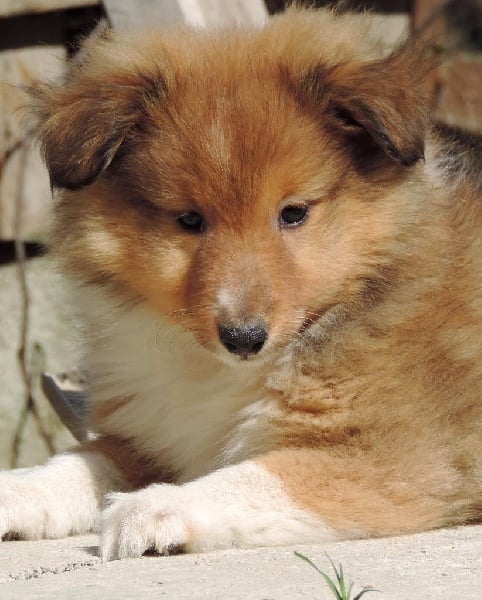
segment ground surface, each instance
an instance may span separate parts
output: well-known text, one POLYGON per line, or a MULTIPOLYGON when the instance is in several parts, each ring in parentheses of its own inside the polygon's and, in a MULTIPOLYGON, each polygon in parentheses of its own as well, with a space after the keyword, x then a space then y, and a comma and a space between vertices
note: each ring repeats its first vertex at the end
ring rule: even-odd
POLYGON ((2 600, 35 598, 41 600, 77 600, 87 598, 107 600, 170 598, 177 600, 233 600, 242 599, 257 600, 334 599, 321 576, 307 564, 292 554, 295 549, 312 558, 324 571, 331 571, 325 551, 337 562, 341 561, 349 578, 355 581, 355 591, 370 583, 381 592, 366 594, 363 598, 378 600, 482 600, 482 526, 477 526, 388 539, 334 543, 317 546, 298 546, 294 548, 267 548, 241 551, 227 551, 201 555, 181 555, 169 557, 146 556, 141 559, 118 561, 102 564, 97 557, 97 536, 85 536, 55 541, 25 542, 5 542, 0 544, 0 596, 2 600))

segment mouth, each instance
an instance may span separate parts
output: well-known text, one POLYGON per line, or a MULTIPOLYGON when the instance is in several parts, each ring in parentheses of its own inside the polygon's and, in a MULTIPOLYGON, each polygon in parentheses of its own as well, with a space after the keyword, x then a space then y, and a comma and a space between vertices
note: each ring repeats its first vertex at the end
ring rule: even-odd
POLYGON ((236 367, 236 366, 248 369, 258 367, 268 362, 274 354, 268 350, 256 355, 242 354, 231 354, 222 349, 221 349, 215 353, 218 360, 225 365, 231 367, 236 367))

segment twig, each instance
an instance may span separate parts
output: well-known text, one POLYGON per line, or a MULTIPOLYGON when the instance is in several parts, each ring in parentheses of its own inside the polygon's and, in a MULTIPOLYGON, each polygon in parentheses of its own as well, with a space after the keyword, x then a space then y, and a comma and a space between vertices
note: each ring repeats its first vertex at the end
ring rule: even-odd
POLYGON ((32 377, 29 367, 28 354, 29 332, 30 299, 27 281, 25 245, 21 236, 24 177, 28 144, 27 137, 21 150, 17 191, 15 221, 15 246, 17 273, 22 299, 22 312, 19 345, 17 355, 25 390, 25 400, 15 432, 11 452, 11 467, 17 466, 22 439, 28 416, 32 415, 36 423, 39 434, 51 454, 56 453, 52 438, 44 426, 35 401, 32 382, 32 377))
POLYGON ((6 164, 15 154, 17 152, 23 147, 24 141, 20 139, 15 142, 15 143, 8 147, 4 153, 2 158, 0 160, 0 177, 2 174, 4 168, 6 164))

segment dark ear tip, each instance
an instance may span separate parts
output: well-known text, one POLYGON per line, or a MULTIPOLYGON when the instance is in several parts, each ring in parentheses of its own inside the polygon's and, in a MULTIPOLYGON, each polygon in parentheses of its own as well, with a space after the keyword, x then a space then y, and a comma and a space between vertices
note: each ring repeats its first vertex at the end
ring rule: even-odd
POLYGON ((76 191, 91 185, 99 176, 102 169, 96 171, 91 173, 87 176, 81 177, 77 174, 69 173, 63 170, 57 170, 50 168, 49 170, 50 184, 52 190, 57 189, 63 189, 71 191, 76 191))
MULTIPOLYGON (((50 177, 51 185, 56 189, 64 189, 74 191, 88 186, 95 182, 111 163, 124 139, 123 133, 116 132, 95 145, 91 143, 89 149, 72 161, 72 151, 55 138, 50 139, 46 138, 43 142, 44 156, 50 177)), ((81 139, 85 147, 87 141, 81 139)))
POLYGON ((358 130, 362 129, 362 125, 355 119, 353 115, 348 109, 344 108, 341 104, 333 103, 331 107, 331 112, 334 117, 339 125, 350 130, 358 130))
POLYGON ((79 182, 81 183, 74 182, 60 178, 53 178, 51 175, 50 180, 50 185, 52 192, 55 190, 61 190, 76 191, 82 189, 94 181, 83 183, 85 182, 79 182))

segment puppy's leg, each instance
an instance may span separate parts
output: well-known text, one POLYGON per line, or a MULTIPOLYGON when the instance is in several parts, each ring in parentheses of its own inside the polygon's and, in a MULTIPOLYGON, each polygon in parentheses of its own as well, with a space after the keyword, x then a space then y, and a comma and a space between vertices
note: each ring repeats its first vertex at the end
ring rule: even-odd
MULTIPOLYGON (((214 472, 197 480, 180 486, 168 485, 153 485, 137 492, 114 494, 110 497, 111 503, 102 515, 101 554, 104 560, 138 556, 152 548, 163 554, 179 546, 188 551, 205 551, 216 548, 305 543, 412 532, 448 524, 447 501, 435 480, 425 467, 420 471, 427 474, 426 481, 423 474, 414 484, 408 482, 413 473, 404 478, 395 469, 385 470, 364 458, 332 456, 319 450, 285 449, 214 472)), ((450 486, 445 481, 445 495, 450 486)), ((460 515, 465 514, 460 504, 460 515)))
POLYGON ((247 461, 237 465, 221 469, 197 480, 180 486, 161 484, 155 484, 137 492, 112 494, 110 498, 111 504, 103 513, 102 524, 101 557, 105 560, 139 556, 148 549, 154 549, 163 554, 178 547, 195 552, 217 548, 274 545, 336 539, 336 533, 322 518, 298 505, 285 493, 281 480, 256 461, 247 461))
POLYGON ((110 439, 96 440, 85 444, 74 451, 54 456, 45 465, 31 468, 0 472, 0 539, 7 537, 18 537, 22 539, 57 538, 98 530, 101 502, 106 492, 131 489, 124 474, 117 463, 113 458, 117 441, 110 439))

